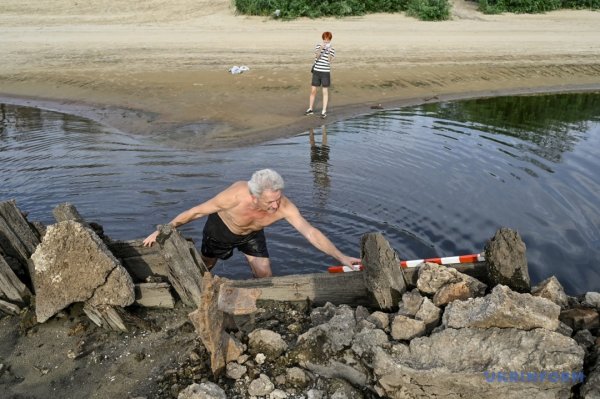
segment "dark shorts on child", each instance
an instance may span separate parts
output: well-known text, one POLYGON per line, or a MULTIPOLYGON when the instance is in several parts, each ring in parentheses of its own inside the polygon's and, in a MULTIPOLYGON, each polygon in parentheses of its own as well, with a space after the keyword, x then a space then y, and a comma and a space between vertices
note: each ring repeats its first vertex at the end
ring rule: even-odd
POLYGON ((330 72, 325 72, 315 71, 312 75, 312 86, 318 87, 320 86, 325 87, 329 87, 331 83, 330 72))
POLYGON ((222 220, 218 214, 214 213, 209 215, 203 230, 203 236, 201 250, 202 255, 209 258, 217 258, 225 260, 232 256, 234 248, 237 249, 245 254, 257 257, 269 257, 264 230, 253 232, 247 235, 239 235, 232 233, 222 220))

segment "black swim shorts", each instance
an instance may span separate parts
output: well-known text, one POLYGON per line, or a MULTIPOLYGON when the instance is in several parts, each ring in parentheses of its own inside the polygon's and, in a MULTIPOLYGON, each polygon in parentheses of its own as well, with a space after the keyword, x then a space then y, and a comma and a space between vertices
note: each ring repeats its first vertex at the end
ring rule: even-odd
POLYGON ((330 72, 325 72, 315 71, 312 75, 312 81, 311 85, 317 87, 321 86, 324 87, 329 87, 331 83, 330 72))
POLYGON ((209 258, 217 258, 225 260, 232 256, 234 248, 236 248, 245 254, 257 257, 269 258, 264 230, 253 232, 247 235, 239 235, 232 233, 222 220, 218 214, 214 213, 209 215, 203 230, 203 236, 201 250, 202 255, 209 258))

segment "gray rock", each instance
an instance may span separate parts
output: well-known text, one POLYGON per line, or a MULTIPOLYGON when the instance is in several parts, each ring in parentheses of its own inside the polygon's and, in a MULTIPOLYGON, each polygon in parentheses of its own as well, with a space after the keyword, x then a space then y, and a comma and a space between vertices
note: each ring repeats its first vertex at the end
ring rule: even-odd
POLYGON ((208 382, 200 384, 195 383, 190 385, 180 392, 177 398, 180 399, 227 399, 225 391, 216 384, 211 382, 208 382))
POLYGON ((325 395, 323 391, 316 389, 311 389, 306 392, 307 398, 308 399, 321 399, 325 398, 325 395))
POLYGON ((560 306, 564 310, 568 305, 568 298, 562 286, 558 280, 555 276, 551 276, 540 283, 533 288, 531 293, 532 295, 542 297, 550 300, 560 306))
POLYGON ((351 362, 351 364, 341 362, 336 360, 330 360, 324 364, 316 364, 309 362, 302 364, 303 367, 314 373, 329 379, 341 379, 350 383, 356 386, 363 386, 367 384, 368 380, 369 371, 358 362, 351 362))
POLYGON ((249 385, 248 390, 248 394, 252 396, 265 396, 270 394, 274 389, 274 384, 270 380, 268 376, 264 374, 260 374, 260 376, 252 381, 249 385))
POLYGON ((384 330, 388 328, 389 326, 389 315, 390 314, 379 311, 374 311, 366 320, 372 323, 378 328, 384 330))
POLYGON ((580 392, 580 397, 583 399, 600 399, 600 353, 597 353, 596 359, 594 364, 590 366, 586 379, 585 384, 581 387, 580 392))
POLYGON ((559 322, 559 326, 558 327, 555 331, 563 335, 570 337, 573 335, 573 329, 566 324, 562 322, 559 322))
POLYGON ((89 301, 91 305, 127 306, 133 303, 135 296, 133 283, 130 276, 95 233, 78 222, 66 221, 48 227, 46 234, 31 258, 35 267, 36 314, 38 322, 43 322, 72 303, 89 301))
POLYGON ((245 375, 247 371, 247 367, 240 364, 236 362, 231 362, 227 364, 226 369, 226 376, 234 380, 237 380, 241 378, 245 375))
POLYGON ((351 345, 356 324, 352 308, 347 305, 341 305, 335 309, 334 314, 330 320, 325 323, 317 325, 298 337, 296 350, 306 350, 302 356, 308 356, 308 360, 314 356, 318 358, 326 356, 332 355, 351 345))
POLYGON ((486 380, 485 372, 527 370, 533 372, 540 372, 548 370, 582 370, 584 353, 574 340, 549 330, 539 329, 528 331, 513 329, 492 328, 487 330, 466 328, 457 330, 449 328, 428 337, 414 338, 407 348, 392 354, 376 347, 373 364, 373 372, 386 397, 394 398, 459 397, 496 398, 547 398, 570 397, 570 388, 575 382, 558 383, 542 382, 520 382, 516 384, 491 383, 486 380))
POLYGON ((372 330, 377 328, 374 324, 364 319, 356 323, 356 332, 359 332, 366 329, 367 330, 372 330))
POLYGON ((324 306, 313 309, 310 315, 311 321, 314 327, 324 323, 328 322, 334 315, 337 309, 337 307, 328 301, 324 306))
POLYGON ((268 399, 284 399, 289 397, 289 395, 284 391, 279 389, 275 389, 268 395, 268 399))
POLYGON ((394 319, 392 323, 391 333, 392 337, 396 340, 410 340, 416 337, 424 335, 426 331, 426 325, 424 321, 420 320, 412 319, 401 315, 397 315, 394 319))
POLYGON ((458 282, 446 284, 436 292, 433 298, 433 303, 437 306, 442 306, 457 300, 465 300, 469 298, 478 297, 484 295, 486 290, 487 286, 476 279, 466 275, 464 275, 464 279, 458 282))
POLYGON ((249 351, 253 354, 263 353, 271 359, 274 359, 283 353, 288 348, 287 344, 279 334, 270 330, 259 329, 253 331, 248 335, 249 341, 249 351))
POLYGON ((295 388, 302 389, 306 388, 310 382, 310 378, 304 370, 298 367, 294 367, 286 369, 286 380, 288 384, 295 388))
POLYGON ((343 380, 339 379, 334 379, 329 381, 328 382, 327 395, 325 396, 329 399, 360 399, 364 398, 363 393, 349 383, 343 380))
POLYGON ((359 357, 368 356, 372 356, 373 350, 376 347, 389 348, 389 339, 387 334, 382 329, 364 329, 355 334, 351 348, 354 353, 359 357))
POLYGON ((419 269, 417 284, 417 288, 422 292, 428 294, 434 294, 442 287, 447 284, 459 282, 461 279, 458 275, 459 272, 457 270, 433 263, 422 263, 419 269))
POLYGON ((499 284, 506 285, 515 291, 520 292, 530 292, 530 280, 527 263, 526 254, 526 247, 519 234, 515 231, 505 228, 501 228, 496 233, 493 238, 488 241, 485 246, 485 257, 487 265, 488 280, 492 286, 499 284))
POLYGON ((356 307, 355 314, 355 318, 357 322, 359 322, 366 319, 370 316, 370 313, 368 309, 363 306, 360 305, 356 307))
POLYGON ((595 344, 595 338, 591 333, 589 330, 581 330, 577 331, 573 337, 573 339, 587 351, 588 350, 595 344))
POLYGON ((539 297, 535 297, 530 294, 520 294, 510 290, 507 286, 499 285, 494 288, 490 294, 482 298, 476 298, 465 301, 455 301, 448 305, 443 317, 443 323, 446 327, 457 328, 471 327, 480 328, 488 328, 495 327, 528 330, 536 328, 543 328, 554 331, 559 327, 559 321, 560 307, 547 299, 539 297))
POLYGON ((419 310, 415 315, 415 319, 422 320, 426 325, 427 331, 430 331, 438 325, 440 320, 441 313, 441 309, 434 305, 429 298, 424 298, 421 306, 419 310))
POLYGON ((411 291, 403 293, 402 297, 402 301, 399 306, 398 314, 404 315, 405 316, 414 317, 420 308, 423 301, 423 297, 417 288, 416 288, 411 291))
POLYGON ((576 331, 584 329, 591 330, 600 327, 600 315, 596 309, 584 307, 578 307, 566 310, 565 310, 560 313, 560 320, 576 331))
POLYGON ((600 293, 598 292, 587 292, 585 295, 583 303, 589 306, 594 307, 598 310, 600 310, 600 293))

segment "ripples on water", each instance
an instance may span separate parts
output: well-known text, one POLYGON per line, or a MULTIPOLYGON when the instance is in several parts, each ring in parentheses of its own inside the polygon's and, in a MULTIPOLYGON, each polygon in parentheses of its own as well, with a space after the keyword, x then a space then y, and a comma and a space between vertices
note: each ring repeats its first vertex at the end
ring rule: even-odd
MULTIPOLYGON (((570 294, 599 289, 600 221, 600 162, 597 155, 600 144, 600 94, 575 94, 565 95, 512 97, 436 104, 382 112, 337 123, 292 137, 238 150, 188 151, 169 149, 137 138, 118 134, 89 121, 67 115, 28 108, 3 106, 0 125, 0 200, 15 198, 21 209, 30 212, 30 219, 52 224, 51 210, 61 202, 72 202, 86 219, 104 224, 105 232, 114 239, 143 238, 153 230, 155 224, 167 222, 176 214, 212 196, 235 180, 247 180, 253 171, 267 166, 278 170, 287 181, 286 194, 298 205, 305 217, 348 254, 359 256, 359 239, 364 232, 381 231, 403 259, 453 255, 478 252, 500 226, 517 229, 526 243, 531 276, 534 283, 555 274, 570 294)), ((284 221, 266 229, 275 275, 323 271, 335 261, 317 251, 284 221)), ((217 266, 216 273, 235 278, 251 277, 242 255, 237 255, 217 266)), ((180 229, 200 242, 203 220, 180 229)))

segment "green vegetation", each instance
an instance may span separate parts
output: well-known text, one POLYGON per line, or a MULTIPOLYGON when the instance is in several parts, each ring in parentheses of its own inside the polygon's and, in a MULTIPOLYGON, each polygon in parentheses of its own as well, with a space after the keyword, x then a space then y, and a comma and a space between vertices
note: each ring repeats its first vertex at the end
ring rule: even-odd
POLYGON ((448 18, 450 7, 448 0, 235 0, 236 8, 241 14, 263 16, 274 16, 275 11, 279 10, 279 18, 287 20, 303 17, 313 18, 326 17, 342 17, 362 15, 370 13, 382 13, 407 12, 407 14, 423 20, 439 20, 448 18))
POLYGON ((415 17, 421 20, 434 21, 447 20, 450 16, 450 5, 448 0, 408 0, 407 15, 415 17))
MULTIPOLYGON (((387 13, 404 12, 408 15, 422 20, 436 21, 449 19, 451 6, 449 0, 233 0, 238 12, 245 15, 268 16, 289 20, 301 17, 315 18, 326 17, 342 17, 364 15, 370 13, 387 13), (276 9, 280 11, 275 14, 276 9)), ((487 14, 497 14, 506 12, 521 13, 539 13, 566 8, 600 10, 600 0, 473 0, 478 2, 480 11, 487 14)))
POLYGON ((505 12, 520 13, 541 13, 554 10, 567 8, 576 9, 587 9, 596 10, 600 9, 600 0, 479 0, 479 10, 487 14, 497 14, 505 12))

